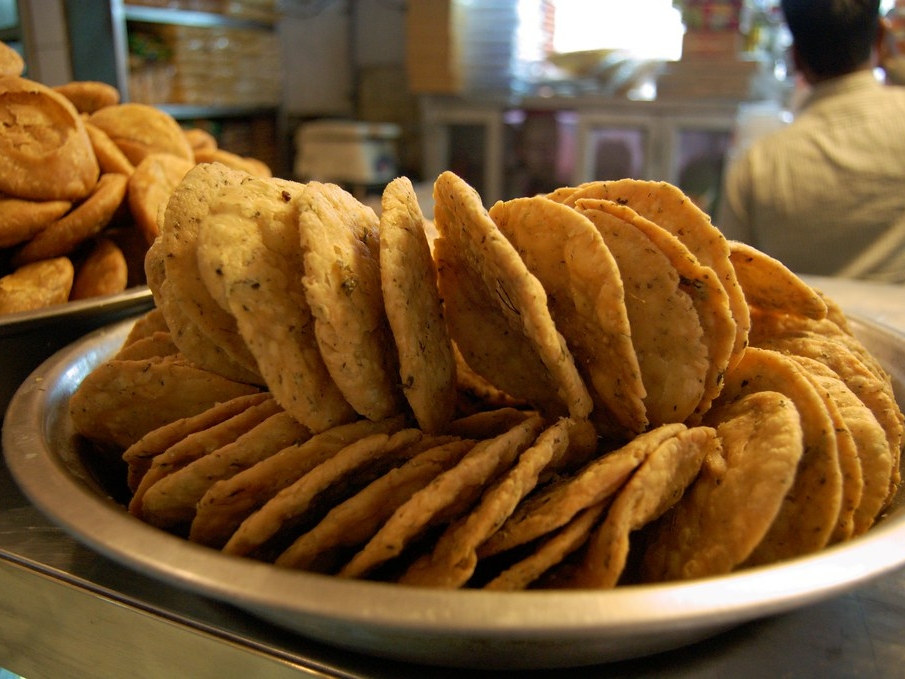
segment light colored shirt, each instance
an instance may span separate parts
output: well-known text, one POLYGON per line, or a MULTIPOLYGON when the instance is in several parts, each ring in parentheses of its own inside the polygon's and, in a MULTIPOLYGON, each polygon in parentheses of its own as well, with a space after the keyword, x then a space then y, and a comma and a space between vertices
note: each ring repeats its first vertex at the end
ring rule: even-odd
POLYGON ((793 123, 753 143, 727 168, 721 210, 714 222, 728 238, 745 241, 779 260, 796 273, 859 278, 905 283, 905 87, 883 85, 868 71, 861 71, 816 85, 804 101, 793 123))

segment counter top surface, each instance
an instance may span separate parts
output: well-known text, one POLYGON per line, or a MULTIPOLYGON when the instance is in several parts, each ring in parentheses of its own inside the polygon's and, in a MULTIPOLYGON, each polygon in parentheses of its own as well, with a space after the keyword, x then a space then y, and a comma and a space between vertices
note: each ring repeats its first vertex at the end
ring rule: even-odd
MULTIPOLYGON (((0 465, 0 666, 32 679, 71 677, 137 677, 180 676, 205 677, 236 676, 275 677, 460 677, 460 670, 424 667, 354 654, 288 633, 230 606, 163 584, 123 567, 85 547, 48 520, 22 495, 5 466, 0 465)), ((780 615, 747 623, 691 646, 651 657, 599 666, 555 671, 558 677, 761 677, 766 676, 905 677, 905 568, 880 577, 844 595, 780 615)), ((902 288, 824 279, 809 279, 847 310, 905 332, 905 299, 902 288)))

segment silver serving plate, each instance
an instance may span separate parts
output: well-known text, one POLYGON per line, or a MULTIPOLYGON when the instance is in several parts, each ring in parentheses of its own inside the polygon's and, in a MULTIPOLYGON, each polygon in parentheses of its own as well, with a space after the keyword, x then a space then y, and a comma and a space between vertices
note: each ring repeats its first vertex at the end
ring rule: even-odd
MULTIPOLYGON (((130 320, 97 331, 52 356, 25 381, 11 402, 3 431, 3 447, 10 473, 33 503, 75 538, 108 557, 146 575, 239 607, 247 612, 308 637, 364 653, 425 664, 477 668, 534 669, 589 665, 648 655, 686 645, 742 623, 832 597, 905 564, 905 492, 901 494, 887 516, 866 535, 805 558, 695 582, 623 587, 608 591, 532 591, 515 593, 437 590, 351 580, 287 570, 246 559, 227 556, 160 531, 133 518, 116 499, 117 491, 91 461, 90 451, 73 435, 67 400, 86 375, 120 346, 132 324, 130 320)), ((893 375, 900 403, 905 383, 905 335, 866 320, 852 319, 857 334, 893 375)))

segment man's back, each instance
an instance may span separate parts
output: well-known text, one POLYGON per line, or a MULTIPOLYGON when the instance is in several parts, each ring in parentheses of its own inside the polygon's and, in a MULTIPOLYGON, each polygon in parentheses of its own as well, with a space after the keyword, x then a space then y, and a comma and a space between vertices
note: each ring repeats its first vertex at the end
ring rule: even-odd
POLYGON ((884 279, 905 282, 905 88, 882 86, 869 71, 859 71, 817 85, 796 120, 788 127, 757 143, 728 170, 722 211, 716 222, 728 237, 749 242, 801 273, 884 279))

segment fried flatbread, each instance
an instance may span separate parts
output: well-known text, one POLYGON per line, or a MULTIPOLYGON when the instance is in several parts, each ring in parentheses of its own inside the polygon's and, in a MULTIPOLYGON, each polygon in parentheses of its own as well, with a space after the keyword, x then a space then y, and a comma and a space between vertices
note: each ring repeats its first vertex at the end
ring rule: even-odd
POLYGON ((671 422, 682 422, 694 413, 704 395, 710 364, 701 320, 691 298, 682 288, 679 273, 669 259, 649 236, 623 219, 608 212, 585 205, 581 212, 596 226, 616 261, 625 291, 625 300, 633 343, 646 393, 644 403, 648 419, 653 426, 671 422))
POLYGON ((558 580, 558 585, 573 588, 611 588, 617 585, 627 562, 630 546, 630 535, 660 517, 675 504, 698 474, 705 456, 718 444, 715 430, 709 427, 697 426, 680 432, 663 442, 650 454, 615 497, 603 521, 590 536, 586 550, 577 566, 569 572, 568 580, 558 580))
POLYGON ((304 443, 288 447, 228 479, 215 482, 200 500, 190 529, 189 540, 219 548, 225 544, 243 521, 283 489, 354 441, 381 433, 391 434, 401 429, 405 423, 402 417, 376 422, 367 420, 341 425, 315 435, 304 443))
POLYGON ((309 182, 297 198, 300 241, 304 257, 304 292, 314 318, 314 333, 328 371, 346 399, 358 413, 374 421, 400 413, 404 399, 399 386, 399 361, 384 308, 379 257, 378 217, 373 211, 337 185, 309 182))
POLYGON ((157 309, 165 319, 173 341, 187 360, 201 368, 235 381, 261 386, 265 386, 265 381, 256 369, 250 370, 235 360, 224 347, 216 343, 213 338, 203 332, 183 311, 185 307, 177 300, 174 280, 167 278, 163 239, 159 238, 150 245, 145 258, 145 268, 147 284, 153 295, 157 309))
POLYGON ((8 196, 0 195, 0 248, 10 247, 25 242, 46 227, 66 214, 72 206, 72 202, 65 200, 53 200, 41 201, 20 199, 8 196))
POLYGON ((250 407, 265 400, 268 396, 262 393, 255 393, 248 395, 243 395, 214 405, 193 416, 180 418, 150 431, 123 452, 122 458, 128 465, 128 485, 133 494, 139 486, 141 479, 150 467, 154 458, 193 433, 207 429, 244 411, 250 407))
POLYGON ((578 210, 592 209, 608 213, 630 224, 644 233, 663 253, 675 268, 679 278, 679 288, 688 295, 698 315, 703 333, 703 340, 707 350, 709 366, 705 379, 703 393, 693 415, 695 422, 699 422, 701 416, 709 407, 722 388, 722 378, 732 358, 738 336, 737 325, 733 317, 729 297, 723 284, 713 269, 701 263, 690 249, 676 236, 666 229, 640 215, 628 206, 608 200, 578 199, 575 205, 578 210))
POLYGON ((468 365, 492 384, 513 397, 526 400, 550 416, 570 414, 575 420, 586 419, 593 407, 593 402, 563 337, 556 329, 547 304, 547 295, 538 279, 530 273, 516 250, 500 231, 484 208, 476 191, 455 174, 446 171, 434 182, 435 220, 440 236, 435 243, 435 256, 438 262, 440 292, 444 302, 452 337, 468 365))
POLYGON ((89 196, 56 221, 51 223, 35 235, 17 251, 12 260, 14 265, 18 265, 70 254, 80 245, 99 233, 108 225, 125 198, 128 180, 125 175, 106 173, 101 175, 89 196))
POLYGON ((233 381, 189 364, 179 354, 136 361, 110 360, 96 367, 83 381, 70 399, 70 412, 76 431, 102 447, 126 449, 150 431, 175 420, 197 414, 220 402, 259 391, 255 386, 233 381))
POLYGON ((431 526, 454 520, 469 510, 478 499, 484 487, 512 465, 517 456, 531 444, 543 428, 543 420, 538 416, 533 416, 498 437, 477 443, 458 464, 437 477, 398 508, 373 537, 337 572, 340 577, 363 577, 382 564, 400 555, 407 546, 431 526))
POLYGON ((854 462, 839 458, 843 465, 844 485, 854 484, 855 480, 850 477, 857 475, 858 494, 855 498, 852 492, 846 493, 851 507, 842 515, 851 522, 846 531, 839 531, 836 541, 862 534, 871 526, 885 506, 890 492, 890 485, 893 474, 893 456, 889 449, 885 432, 872 412, 831 368, 815 359, 793 355, 792 358, 801 364, 818 386, 824 390, 827 398, 833 402, 835 411, 842 420, 837 426, 837 437, 842 436, 844 440, 850 439, 853 452, 854 462), (857 464, 857 471, 851 468, 857 464))
POLYGON ((359 548, 371 538, 396 509, 440 474, 456 464, 474 445, 476 441, 456 439, 434 445, 384 474, 347 500, 332 508, 316 526, 296 539, 274 562, 278 566, 325 572, 332 572, 344 563, 351 550, 359 548))
POLYGON ((149 523, 167 529, 179 529, 188 526, 194 517, 197 504, 211 486, 217 481, 230 478, 245 469, 291 445, 297 445, 310 438, 311 432, 285 411, 280 411, 259 422, 234 440, 169 473, 147 489, 142 500, 141 509, 142 518, 149 523))
POLYGON ((411 183, 407 178, 401 177, 389 183, 383 191, 379 230, 379 257, 381 285, 386 313, 398 353, 400 379, 405 397, 411 407, 420 428, 428 433, 437 433, 445 429, 454 414, 456 398, 456 363, 436 284, 437 272, 424 230, 424 218, 411 183))
POLYGON ((622 281, 617 264, 597 228, 587 217, 563 205, 539 196, 496 203, 490 210, 489 215, 521 256, 530 272, 538 278, 547 293, 551 313, 557 329, 563 334, 595 402, 592 418, 601 433, 619 438, 628 438, 646 429, 648 422, 644 401, 646 393, 638 360, 633 344, 622 281))
POLYGON ((526 588, 586 543, 594 527, 609 506, 611 500, 607 500, 582 510, 564 526, 557 530, 541 541, 531 554, 508 567, 487 583, 485 589, 499 591, 512 591, 526 588))
POLYGON ((332 504, 347 498, 398 464, 420 452, 417 448, 423 433, 416 429, 403 429, 392 434, 376 434, 356 441, 348 445, 279 492, 243 522, 223 547, 223 552, 232 555, 255 556, 280 534, 310 520, 309 512, 322 494, 330 494, 332 504))
POLYGON ((215 344, 223 349, 231 359, 252 373, 258 373, 259 369, 237 328, 235 319, 213 299, 198 271, 197 258, 198 231, 213 199, 221 187, 239 184, 246 175, 217 164, 203 164, 190 170, 173 192, 165 208, 161 231, 161 247, 165 264, 165 275, 174 291, 176 301, 185 317, 215 344))
POLYGON ((786 495, 781 509, 767 534, 745 563, 749 565, 764 564, 815 552, 826 546, 836 525, 842 503, 842 480, 833 421, 820 395, 801 367, 791 359, 775 351, 749 347, 740 363, 727 373, 724 391, 720 398, 729 401, 756 391, 777 391, 790 398, 800 413, 803 435, 804 451, 799 463, 794 484, 786 495))
POLYGON ((532 445, 520 454, 515 464, 497 481, 485 491, 476 507, 469 513, 448 526, 427 554, 416 560, 399 579, 399 583, 421 586, 456 588, 464 586, 473 574, 478 562, 477 548, 506 521, 522 498, 535 488, 542 473, 564 456, 569 444, 569 419, 562 419, 543 431, 532 445))
POLYGON ((162 213, 172 193, 195 163, 191 161, 171 154, 154 153, 145 157, 134 170, 129 179, 128 190, 128 204, 137 226, 149 244, 153 242, 159 234, 162 213))
POLYGON ((237 185, 222 187, 211 202, 210 209, 199 228, 196 248, 198 270, 212 297, 227 308, 235 319, 238 330, 252 354, 268 387, 282 407, 315 433, 355 419, 355 413, 331 377, 315 338, 314 321, 301 280, 302 254, 298 238, 299 229, 293 199, 304 192, 303 185, 293 182, 246 177, 237 185))
POLYGON ((153 458, 150 466, 142 478, 130 501, 129 512, 145 521, 151 518, 144 515, 144 497, 151 488, 169 475, 183 468, 192 462, 230 443, 274 414, 279 411, 279 407, 269 393, 266 398, 231 417, 206 429, 195 432, 171 446, 153 458))
POLYGON ((677 187, 666 182, 631 179, 621 179, 614 181, 600 181, 588 182, 567 193, 561 200, 570 205, 583 198, 601 198, 628 206, 638 214, 670 232, 686 245, 700 263, 714 270, 726 291, 730 308, 736 327, 736 336, 729 364, 733 365, 740 359, 747 342, 747 334, 750 327, 749 306, 731 261, 728 242, 706 213, 696 206, 694 202, 677 187))
POLYGON ((18 267, 12 272, 0 278, 0 314, 35 310, 67 302, 72 288, 74 277, 74 266, 68 257, 57 257, 25 264, 18 267))
POLYGON ((760 390, 712 409, 707 415, 707 422, 715 427, 720 444, 704 460, 699 476, 676 506, 662 517, 647 538, 641 569, 641 580, 649 582, 699 578, 729 573, 747 559, 766 534, 792 484, 804 448, 799 412, 789 398, 777 392, 760 390))
POLYGON ((565 477, 541 489, 523 502, 497 532, 478 549, 479 558, 488 557, 532 541, 565 525, 584 509, 601 503, 612 497, 631 475, 658 446, 686 429, 685 424, 673 423, 655 428, 636 437, 618 449, 604 454, 598 459, 590 462, 573 475, 565 477))
POLYGON ((69 300, 78 300, 114 294, 124 291, 127 285, 128 273, 127 269, 128 265, 123 251, 110 238, 97 238, 91 244, 90 248, 84 258, 78 263, 69 300))
POLYGON ((826 318, 827 308, 823 298, 782 263, 750 245, 733 240, 730 244, 730 259, 749 305, 768 311, 790 313, 815 319, 826 318))

